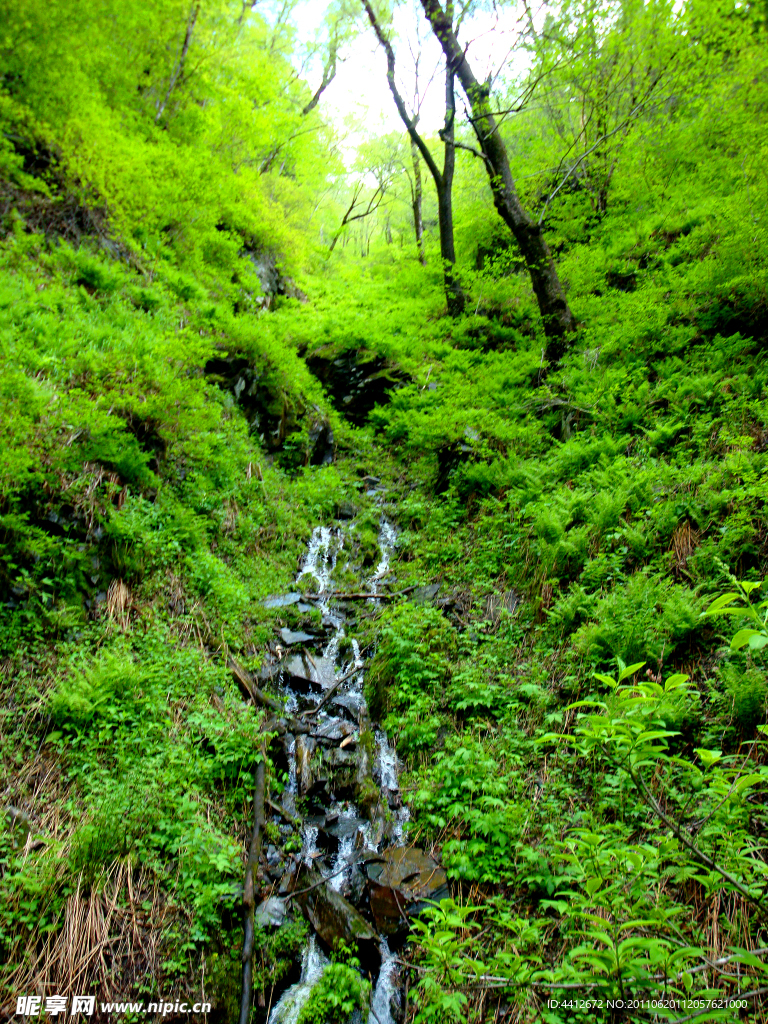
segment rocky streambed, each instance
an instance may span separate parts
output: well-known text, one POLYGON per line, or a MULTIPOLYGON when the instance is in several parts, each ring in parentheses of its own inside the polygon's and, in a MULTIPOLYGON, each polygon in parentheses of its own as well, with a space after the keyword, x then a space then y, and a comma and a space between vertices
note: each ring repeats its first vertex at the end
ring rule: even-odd
POLYGON ((300 614, 319 610, 321 629, 282 630, 261 673, 264 681, 271 680, 285 699, 289 720, 281 742, 287 783, 273 818, 285 842, 266 847, 266 860, 273 893, 256 908, 256 925, 277 928, 288 914, 302 913, 310 925, 310 936, 301 954, 300 973, 262 1017, 269 1024, 293 1024, 328 964, 330 952, 342 941, 356 948, 362 969, 373 981, 370 1009, 352 1019, 361 1024, 398 1024, 403 1018, 400 977, 395 952, 407 936, 411 918, 426 906, 425 900, 437 900, 448 894, 445 871, 423 851, 408 844, 404 829, 410 815, 399 791, 396 756, 385 733, 372 724, 364 696, 365 660, 355 639, 346 635, 362 607, 380 604, 379 583, 387 574, 397 538, 393 525, 382 514, 378 535, 380 559, 371 576, 360 581, 354 602, 335 592, 333 577, 337 564, 346 568, 355 524, 315 528, 301 565, 294 592, 268 600, 270 607, 295 607, 300 614), (301 849, 289 854, 284 851, 298 826, 301 831, 301 849), (313 594, 303 594, 309 581, 313 594))

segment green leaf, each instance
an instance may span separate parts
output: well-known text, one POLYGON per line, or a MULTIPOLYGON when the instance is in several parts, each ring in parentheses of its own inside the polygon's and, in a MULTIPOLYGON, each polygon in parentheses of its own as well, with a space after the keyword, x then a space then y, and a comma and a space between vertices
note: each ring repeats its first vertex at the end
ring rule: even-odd
POLYGON ((619 682, 633 675, 643 667, 646 663, 645 661, 643 662, 634 664, 623 668, 620 673, 619 678, 619 682))
POLYGON ((733 638, 730 645, 732 650, 738 650, 747 645, 750 641, 752 637, 761 635, 755 630, 750 628, 746 628, 739 631, 733 638))
POLYGON ((594 677, 606 685, 615 690, 618 686, 618 682, 611 677, 604 674, 598 673, 594 673, 594 677))
POLYGON ((667 692, 677 689, 684 685, 690 677, 686 674, 675 673, 665 681, 664 691, 667 692))
POLYGON ((741 595, 737 593, 727 593, 719 597, 702 613, 700 617, 705 617, 720 613, 722 609, 732 602, 741 598, 741 595))

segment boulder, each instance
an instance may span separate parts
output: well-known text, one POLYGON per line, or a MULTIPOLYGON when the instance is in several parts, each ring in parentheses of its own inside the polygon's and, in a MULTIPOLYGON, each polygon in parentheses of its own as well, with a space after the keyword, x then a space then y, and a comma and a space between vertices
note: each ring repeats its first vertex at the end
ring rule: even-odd
POLYGON ((383 851, 380 858, 368 861, 365 866, 368 883, 369 900, 374 923, 379 932, 389 935, 408 930, 409 919, 426 909, 426 900, 438 901, 449 895, 446 872, 422 850, 414 847, 391 847, 383 851))
POLYGON ((356 751, 357 765, 354 796, 357 803, 372 820, 381 802, 382 795, 373 778, 373 771, 375 751, 375 739, 367 711, 364 707, 360 712, 358 742, 356 751))
POLYGON ((427 604, 434 601, 440 589, 441 584, 433 584, 415 588, 409 596, 409 600, 416 604, 427 604))
POLYGON ((298 592, 293 592, 283 595, 277 595, 266 598, 263 603, 264 608, 280 608, 301 602, 302 595, 298 592))
POLYGON ((319 656, 311 658, 305 650, 302 653, 288 657, 283 664, 283 676, 285 684, 299 693, 320 693, 326 688, 333 684, 335 673, 335 667, 332 660, 319 656))
POLYGON ((319 741, 328 744, 337 744, 356 732, 355 727, 349 722, 340 718, 331 718, 321 723, 319 727, 315 728, 312 732, 313 737, 319 741))
POLYGON ((254 920, 256 926, 264 928, 271 927, 280 927, 285 919, 286 913, 285 901, 277 897, 270 897, 259 904, 255 911, 254 920))
POLYGON ((353 520, 358 513, 357 507, 352 503, 348 501, 342 501, 337 504, 335 511, 335 518, 338 520, 353 520))
POLYGON ((279 629, 282 642, 289 646, 301 643, 306 643, 313 640, 314 637, 302 631, 293 631, 287 628, 279 629))
POLYGON ((296 897, 313 928, 325 945, 333 949, 342 941, 357 949, 363 969, 378 970, 380 962, 378 937, 375 931, 349 901, 323 881, 314 869, 306 869, 299 877, 299 889, 317 886, 296 897))
POLYGON ((337 800, 344 799, 352 799, 356 792, 356 778, 357 760, 356 753, 350 750, 334 747, 325 751, 323 755, 323 766, 328 776, 331 790, 337 800))
POLYGON ((317 351, 306 358, 307 367, 323 384, 335 407, 349 420, 356 425, 362 426, 373 408, 389 401, 389 391, 411 380, 406 373, 383 357, 362 348, 347 350, 343 352, 329 350, 317 351))

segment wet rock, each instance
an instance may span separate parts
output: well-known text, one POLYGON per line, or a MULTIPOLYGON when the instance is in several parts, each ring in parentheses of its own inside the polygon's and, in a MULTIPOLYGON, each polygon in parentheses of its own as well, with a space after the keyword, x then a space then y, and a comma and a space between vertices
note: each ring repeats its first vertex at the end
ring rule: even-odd
POLYGON ((358 513, 358 508, 351 502, 347 501, 343 501, 338 503, 335 510, 335 518, 338 520, 353 520, 358 513))
POLYGON ((367 862, 365 866, 371 911, 375 925, 379 932, 388 935, 403 931, 409 927, 409 919, 421 912, 427 905, 424 900, 438 901, 449 895, 446 872, 421 849, 410 847, 392 847, 383 851, 380 859, 367 862))
POLYGON ((295 745, 296 769, 298 791, 300 796, 308 795, 313 788, 316 781, 316 775, 313 769, 313 754, 317 745, 311 737, 300 735, 296 739, 295 745))
POLYGON ((284 272, 278 255, 254 246, 248 245, 243 249, 242 254, 250 259, 260 283, 264 296, 261 305, 265 308, 270 308, 277 296, 297 299, 303 302, 307 300, 307 296, 298 288, 293 280, 284 272))
POLYGON ((266 360, 254 362, 240 353, 222 353, 206 362, 204 373, 224 390, 229 391, 246 416, 252 433, 260 438, 269 453, 279 452, 288 436, 300 430, 306 413, 306 406, 301 398, 288 392, 281 384, 278 376, 266 360))
POLYGON ((398 810, 402 808, 403 804, 402 796, 399 790, 387 790, 387 802, 390 809, 394 810, 398 810))
POLYGON ((334 435, 328 420, 324 418, 314 418, 308 433, 309 449, 309 464, 314 465, 325 465, 333 463, 335 455, 335 444, 334 435))
POLYGON ((355 837, 354 844, 354 848, 364 854, 367 850, 368 854, 376 855, 376 851, 383 841, 386 829, 386 825, 382 818, 379 817, 358 827, 355 837))
POLYGON ((280 895, 284 896, 293 891, 296 887, 296 878, 299 866, 296 859, 292 858, 288 866, 282 876, 278 887, 278 891, 280 895))
POLYGON ((430 603, 436 598, 441 586, 440 584, 434 584, 416 588, 409 596, 409 600, 418 605, 430 603))
POLYGON ((367 710, 364 706, 359 715, 359 733, 357 749, 355 753, 357 760, 357 769, 355 781, 355 800, 364 812, 372 819, 381 802, 381 793, 373 778, 373 772, 375 753, 375 740, 367 710))
POLYGON ((324 385, 335 407, 357 426, 363 425, 373 408, 389 401, 389 391, 409 381, 407 374, 383 357, 364 349, 350 349, 344 352, 317 352, 305 358, 308 368, 324 385))
POLYGON ((320 692, 333 683, 335 670, 333 661, 319 656, 313 658, 304 650, 301 654, 291 656, 285 660, 283 667, 285 683, 299 693, 320 692))
POLYGON ((283 595, 271 596, 264 600, 263 605, 266 608, 280 608, 295 604, 301 601, 301 594, 297 592, 293 592, 283 595))
POLYGON ((343 719, 337 718, 333 718, 324 722, 312 732, 313 737, 320 742, 329 743, 338 743, 351 735, 355 732, 355 727, 349 722, 343 719))
POLYGON ((331 700, 330 706, 343 711, 352 722, 357 723, 360 710, 363 698, 359 693, 339 694, 331 700))
POLYGON ((338 851, 339 845, 339 840, 337 836, 334 832, 321 825, 318 828, 316 843, 319 849, 325 854, 334 854, 338 851))
POLYGON ((354 752, 334 747, 324 753, 323 760, 323 765, 328 774, 330 788, 336 799, 352 799, 356 791, 356 778, 357 758, 354 752))
POLYGON ((314 639, 311 635, 301 631, 295 632, 287 628, 282 628, 280 631, 281 638, 286 645, 290 645, 312 641, 314 639))
POLYGON ((280 927, 285 919, 286 913, 285 901, 278 897, 273 896, 263 901, 255 910, 254 919, 256 926, 264 928, 271 927, 280 927))
POLYGON ((323 882, 315 870, 307 869, 301 872, 299 880, 300 889, 314 885, 318 886, 296 897, 315 931, 324 943, 333 950, 342 941, 357 948, 363 969, 377 970, 380 962, 378 935, 355 907, 339 893, 323 882))

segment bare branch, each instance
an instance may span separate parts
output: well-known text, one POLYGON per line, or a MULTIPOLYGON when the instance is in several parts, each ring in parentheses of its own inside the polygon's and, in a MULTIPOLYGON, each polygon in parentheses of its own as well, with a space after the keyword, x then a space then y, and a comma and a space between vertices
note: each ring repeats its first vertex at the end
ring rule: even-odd
POLYGON ((177 83, 183 77, 185 64, 200 6, 199 2, 192 5, 188 19, 184 38, 180 55, 170 79, 168 88, 164 99, 158 108, 154 120, 155 124, 159 123, 177 83))
POLYGON ((302 115, 306 116, 317 106, 323 93, 333 81, 337 73, 338 53, 338 41, 337 28, 335 28, 329 43, 329 50, 327 59, 324 66, 322 80, 320 85, 313 95, 310 101, 306 104, 302 110, 302 115))
POLYGON ((416 120, 409 115, 403 99, 397 87, 395 76, 395 57, 393 47, 384 32, 369 0, 361 0, 379 42, 385 53, 387 61, 387 79, 397 110, 410 136, 428 167, 436 183, 440 187, 442 180, 442 175, 421 135, 416 131, 416 120))
POLYGON ((639 773, 628 764, 627 769, 635 785, 651 808, 662 821, 694 856, 702 864, 719 875, 739 892, 764 915, 768 912, 762 901, 751 894, 747 888, 736 878, 705 854, 692 840, 683 829, 667 815, 648 788, 639 773))

